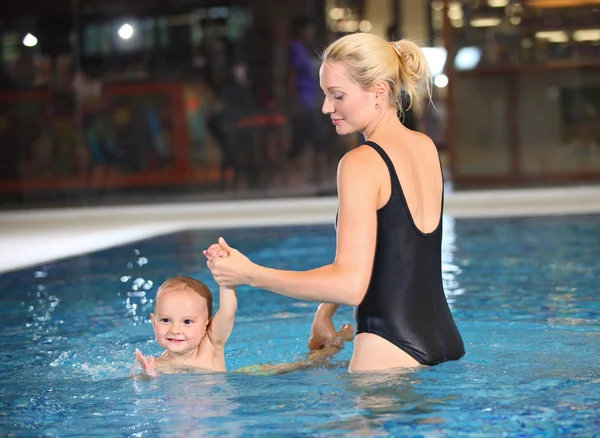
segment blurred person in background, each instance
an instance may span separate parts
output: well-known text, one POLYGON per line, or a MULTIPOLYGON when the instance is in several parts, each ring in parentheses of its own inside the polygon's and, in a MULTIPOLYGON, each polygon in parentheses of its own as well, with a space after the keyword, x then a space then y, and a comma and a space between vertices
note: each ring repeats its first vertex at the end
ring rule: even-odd
POLYGON ((323 116, 320 112, 319 103, 319 80, 318 75, 319 61, 313 46, 315 30, 313 21, 309 17, 299 16, 293 19, 291 29, 291 40, 289 44, 287 80, 290 105, 292 134, 291 149, 289 153, 289 172, 304 175, 312 172, 311 178, 314 183, 318 182, 322 179, 327 155, 327 145, 323 144, 325 138, 323 116), (306 152, 311 149, 314 155, 314 166, 307 161, 306 152))

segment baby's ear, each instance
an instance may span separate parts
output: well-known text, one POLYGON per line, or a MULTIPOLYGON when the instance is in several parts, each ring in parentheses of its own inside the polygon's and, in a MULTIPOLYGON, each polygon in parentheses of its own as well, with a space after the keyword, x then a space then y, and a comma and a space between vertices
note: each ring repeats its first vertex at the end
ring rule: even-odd
POLYGON ((152 312, 152 314, 150 314, 151 324, 152 322, 153 327, 155 327, 155 316, 152 312))

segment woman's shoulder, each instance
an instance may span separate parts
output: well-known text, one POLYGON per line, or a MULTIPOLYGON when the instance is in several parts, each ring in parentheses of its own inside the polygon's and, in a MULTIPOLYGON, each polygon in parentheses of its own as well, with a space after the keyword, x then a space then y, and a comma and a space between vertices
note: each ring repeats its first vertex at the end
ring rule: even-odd
POLYGON ((378 171, 379 165, 381 160, 377 151, 364 143, 345 153, 340 160, 338 166, 338 173, 343 172, 349 172, 357 176, 358 172, 362 173, 372 171, 378 171))
POLYGON ((361 163, 365 164, 369 162, 370 160, 374 160, 378 155, 377 151, 373 148, 364 142, 354 148, 345 153, 341 158, 340 163, 344 162, 361 163))
POLYGON ((386 164, 375 149, 362 143, 361 145, 347 152, 341 159, 338 166, 337 178, 338 182, 338 188, 345 187, 349 188, 353 190, 358 186, 366 188, 371 188, 377 192, 381 183, 381 174, 387 174, 386 164))
POLYGON ((408 144, 414 146, 418 148, 424 152, 437 152, 437 148, 434 143, 432 139, 427 135, 423 133, 416 131, 410 131, 410 136, 407 140, 408 144))

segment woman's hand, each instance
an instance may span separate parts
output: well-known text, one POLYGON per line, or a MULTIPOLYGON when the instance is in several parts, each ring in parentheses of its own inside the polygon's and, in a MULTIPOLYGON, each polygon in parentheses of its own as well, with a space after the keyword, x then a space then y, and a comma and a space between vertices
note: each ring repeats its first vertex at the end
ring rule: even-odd
POLYGON ((313 322, 310 335, 309 337, 308 346, 310 350, 320 350, 335 343, 337 337, 337 333, 331 318, 322 316, 317 313, 313 322))
POLYGON ((256 265, 250 261, 247 257, 235 249, 230 247, 222 237, 218 240, 218 245, 213 245, 203 252, 207 259, 207 265, 211 272, 215 280, 220 286, 229 287, 234 287, 241 284, 251 284, 251 274, 253 269, 256 265), (229 256, 224 258, 219 255, 218 246, 228 252, 229 256))

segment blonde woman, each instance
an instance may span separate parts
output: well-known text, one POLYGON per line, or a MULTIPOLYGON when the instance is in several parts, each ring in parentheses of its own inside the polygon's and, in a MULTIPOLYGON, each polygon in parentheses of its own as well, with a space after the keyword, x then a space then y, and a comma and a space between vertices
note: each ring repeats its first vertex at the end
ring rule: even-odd
POLYGON ((325 95, 322 112, 329 115, 338 135, 362 132, 367 141, 341 158, 338 169, 338 187, 337 250, 335 260, 329 265, 303 272, 270 269, 256 264, 222 240, 205 251, 214 278, 222 287, 246 284, 298 299, 326 303, 319 306, 315 316, 309 346, 314 349, 326 344, 336 333, 331 319, 340 304, 355 305, 356 335, 349 371, 372 371, 433 365, 462 357, 465 352, 463 342, 447 303, 442 283, 441 254, 443 198, 443 179, 437 149, 429 137, 404 127, 398 117, 403 93, 413 101, 430 92, 431 79, 426 60, 419 47, 408 40, 389 42, 373 34, 357 33, 340 38, 325 49, 320 70, 320 85, 325 95), (214 257, 220 246, 230 252, 227 258, 214 257))

